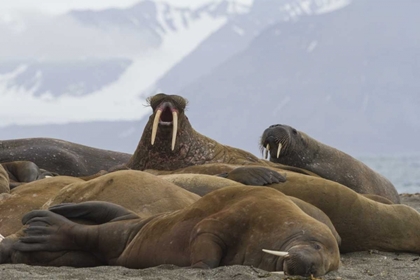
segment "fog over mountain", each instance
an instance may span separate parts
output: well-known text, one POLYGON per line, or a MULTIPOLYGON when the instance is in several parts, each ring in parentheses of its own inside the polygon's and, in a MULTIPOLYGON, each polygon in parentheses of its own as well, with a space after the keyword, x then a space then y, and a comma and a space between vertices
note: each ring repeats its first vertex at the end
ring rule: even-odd
MULTIPOLYGON (((66 60, 58 55, 37 60, 35 49, 32 56, 25 57, 18 52, 0 60, 0 95, 4 102, 0 106, 3 122, 0 139, 42 136, 59 138, 94 146, 133 153, 150 111, 145 105, 145 97, 158 92, 179 94, 189 99, 188 117, 196 130, 222 143, 242 148, 259 155, 258 142, 263 130, 270 125, 280 123, 291 125, 317 139, 354 155, 381 154, 418 153, 417 144, 420 138, 420 82, 418 78, 420 71, 420 19, 416 14, 420 7, 418 1, 404 0, 396 1, 358 0, 292 1, 257 0, 247 5, 233 1, 214 1, 195 9, 175 7, 160 1, 144 1, 128 9, 113 9, 102 11, 75 11, 52 20, 59 23, 64 19, 87 32, 98 34, 109 34, 109 51, 99 49, 98 55, 82 51, 66 60), (40 117, 28 113, 39 108, 52 113, 40 117), (127 43, 122 52, 113 52, 119 43, 127 43), (16 104, 24 104, 20 110, 16 110, 16 104)), ((25 38, 31 34, 30 29, 17 30, 11 29, 25 38)))

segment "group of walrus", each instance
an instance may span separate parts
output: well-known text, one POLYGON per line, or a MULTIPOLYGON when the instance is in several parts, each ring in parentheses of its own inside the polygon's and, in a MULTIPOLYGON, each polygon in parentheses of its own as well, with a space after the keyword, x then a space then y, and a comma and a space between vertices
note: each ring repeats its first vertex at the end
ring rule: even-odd
POLYGON ((320 276, 339 268, 341 253, 368 250, 394 251, 420 253, 420 213, 410 207, 400 204, 398 193, 388 180, 351 156, 317 141, 304 133, 285 125, 272 125, 263 132, 260 145, 268 160, 258 158, 248 152, 221 144, 195 131, 185 115, 187 100, 177 95, 158 94, 148 99, 153 112, 133 155, 98 149, 60 140, 41 138, 0 141, 0 234, 5 237, 0 243, 0 263, 22 263, 34 265, 84 267, 103 265, 115 265, 133 268, 143 268, 165 264, 198 268, 214 268, 219 266, 241 264, 272 271, 280 271, 287 275, 320 276))

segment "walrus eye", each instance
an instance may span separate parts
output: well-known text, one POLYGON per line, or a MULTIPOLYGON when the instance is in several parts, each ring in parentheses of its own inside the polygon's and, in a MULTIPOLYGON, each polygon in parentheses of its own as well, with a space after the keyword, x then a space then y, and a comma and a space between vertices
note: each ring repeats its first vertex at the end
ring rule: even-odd
POLYGON ((314 243, 313 246, 314 249, 319 250, 321 249, 321 246, 318 244, 314 243))

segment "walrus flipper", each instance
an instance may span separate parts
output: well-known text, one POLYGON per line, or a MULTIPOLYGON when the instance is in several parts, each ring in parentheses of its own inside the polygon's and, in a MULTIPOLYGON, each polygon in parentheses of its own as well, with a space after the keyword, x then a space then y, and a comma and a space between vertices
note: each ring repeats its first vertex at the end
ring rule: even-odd
POLYGON ((51 251, 82 250, 82 248, 77 248, 77 246, 73 240, 71 232, 78 225, 64 217, 50 211, 42 210, 36 210, 28 213, 22 218, 22 223, 28 226, 24 231, 25 235, 18 240, 13 246, 13 249, 22 252, 47 251, 51 251))
POLYGON ((191 268, 200 268, 204 269, 215 268, 219 266, 222 258, 226 250, 226 246, 224 242, 221 238, 216 235, 212 233, 201 233, 194 239, 191 252, 191 268))
POLYGON ((97 201, 88 201, 90 202, 74 203, 65 203, 56 205, 49 208, 49 210, 55 213, 63 216, 70 219, 79 219, 88 220, 93 222, 97 224, 101 224, 112 221, 132 219, 139 218, 139 216, 123 207, 119 205, 107 202, 97 201))
POLYGON ((246 166, 242 167, 239 167, 227 173, 219 174, 218 176, 226 178, 246 185, 261 186, 269 185, 276 183, 281 183, 286 181, 286 178, 276 171, 265 167, 255 166, 246 166))
POLYGON ((0 264, 11 263, 11 255, 13 250, 12 248, 15 241, 16 243, 16 239, 9 238, 5 238, 3 237, 0 242, 0 264))

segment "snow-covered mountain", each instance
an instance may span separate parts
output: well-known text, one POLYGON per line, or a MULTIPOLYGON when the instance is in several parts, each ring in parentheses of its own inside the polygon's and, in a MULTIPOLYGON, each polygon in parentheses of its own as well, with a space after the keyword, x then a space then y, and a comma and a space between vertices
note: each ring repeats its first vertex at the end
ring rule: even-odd
POLYGON ((13 108, 3 105, 0 109, 2 125, 17 124, 61 123, 76 121, 81 122, 96 120, 129 120, 141 118, 144 114, 144 98, 141 94, 169 69, 185 57, 213 32, 221 27, 228 19, 246 11, 247 7, 242 5, 239 10, 235 1, 211 1, 207 4, 194 9, 183 7, 177 7, 161 1, 143 1, 127 9, 111 9, 100 11, 75 11, 56 17, 30 16, 13 20, 3 20, 0 30, 6 35, 1 38, 4 44, 0 44, 0 95, 4 104, 19 102, 19 106, 29 113, 25 114, 13 114, 13 108))
POLYGON ((211 0, 191 8, 176 6, 176 1, 142 1, 129 9, 110 9, 102 11, 74 11, 62 16, 47 18, 38 15, 27 17, 0 17, 0 31, 8 36, 0 37, 0 93, 1 139, 41 136, 60 138, 98 147, 133 152, 151 108, 144 107, 146 97, 160 91, 183 95, 190 100, 189 116, 196 130, 223 143, 239 147, 258 154, 258 138, 266 126, 276 123, 290 124, 321 140, 351 153, 394 153, 415 151, 419 136, 419 83, 416 78, 419 73, 419 34, 416 28, 420 22, 414 14, 419 7, 418 1, 334 0, 211 0), (19 104, 19 111, 9 104, 19 104), (401 138, 400 130, 407 136, 401 138))

